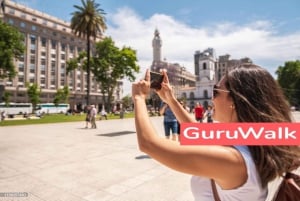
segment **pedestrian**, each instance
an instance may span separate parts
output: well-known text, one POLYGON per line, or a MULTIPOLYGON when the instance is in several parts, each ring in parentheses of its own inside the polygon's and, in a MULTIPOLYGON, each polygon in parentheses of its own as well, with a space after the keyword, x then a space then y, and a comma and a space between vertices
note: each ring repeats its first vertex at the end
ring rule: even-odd
POLYGON ((107 121, 107 113, 104 108, 101 110, 100 117, 100 119, 101 121, 103 116, 107 121))
POLYGON ((204 109, 200 102, 197 102, 195 107, 194 110, 195 117, 196 121, 200 122, 202 123, 203 121, 204 109))
POLYGON ((90 114, 91 122, 91 127, 92 129, 96 129, 97 128, 96 123, 97 110, 95 106, 96 105, 91 105, 91 110, 90 114))
POLYGON ((212 123, 213 121, 213 107, 210 105, 208 105, 206 112, 205 110, 204 118, 206 118, 207 123, 212 123))
POLYGON ((1 121, 4 121, 6 117, 6 113, 7 112, 3 111, 1 113, 1 121))
MULTIPOLYGON (((140 150, 146 153, 152 158, 173 169, 181 172, 193 175, 191 181, 191 186, 192 192, 196 201, 212 201, 214 200, 211 182, 215 183, 218 195, 222 201, 265 201, 268 192, 267 187, 269 182, 289 171, 293 170, 300 165, 300 146, 204 146, 181 146, 168 140, 161 139, 152 124, 147 112, 146 100, 150 92, 150 74, 148 69, 145 78, 132 85, 132 97, 134 102, 136 131, 140 150)), ((212 101, 214 106, 214 120, 225 123, 234 122, 290 122, 292 121, 289 107, 279 86, 270 73, 260 67, 253 64, 242 64, 241 66, 227 73, 214 88, 212 101)), ((155 91, 159 96, 172 110, 180 122, 197 122, 180 105, 175 97, 166 72, 163 71, 164 78, 161 89, 155 91)))
POLYGON ((165 132, 165 136, 167 139, 171 139, 175 141, 177 140, 178 136, 178 126, 177 122, 178 122, 174 114, 170 108, 166 103, 162 103, 160 109, 160 115, 162 115, 164 116, 163 123, 165 132))
POLYGON ((87 105, 89 106, 86 106, 86 116, 85 120, 86 124, 85 128, 88 128, 89 127, 89 123, 91 123, 91 106, 87 105))

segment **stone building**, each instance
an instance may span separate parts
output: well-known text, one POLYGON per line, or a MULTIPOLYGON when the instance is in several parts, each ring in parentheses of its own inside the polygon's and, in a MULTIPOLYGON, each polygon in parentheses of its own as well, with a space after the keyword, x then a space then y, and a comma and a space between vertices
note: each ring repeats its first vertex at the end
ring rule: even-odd
POLYGON ((252 63, 252 60, 248 58, 236 59, 230 59, 230 55, 228 54, 217 57, 214 48, 209 48, 203 51, 196 51, 194 55, 195 72, 196 78, 196 86, 188 89, 182 89, 181 96, 186 98, 188 105, 192 108, 195 106, 196 102, 199 102, 206 107, 209 105, 212 105, 211 98, 212 100, 212 93, 213 87, 223 76, 227 72, 237 67, 243 63, 252 63))
MULTIPOLYGON (((86 39, 80 38, 73 34, 69 23, 49 15, 8 0, 5 1, 5 13, 2 14, 2 20, 18 29, 24 36, 24 41, 26 48, 24 56, 20 59, 15 61, 15 65, 17 69, 17 76, 11 80, 7 79, 3 81, 5 88, 12 96, 10 98, 11 102, 29 102, 26 90, 25 83, 36 83, 41 89, 41 103, 47 102, 52 103, 55 95, 58 89, 68 86, 70 91, 69 103, 73 109, 81 109, 86 105, 87 77, 87 73, 81 69, 74 70, 67 75, 66 70, 67 61, 78 56, 79 52, 86 50, 86 39)), ((100 92, 99 85, 95 80, 91 72, 90 103, 101 107, 103 98, 100 92)), ((115 101, 121 100, 123 89, 123 82, 120 81, 115 93, 115 101)), ((99 35, 96 41, 102 40, 99 35)), ((93 47, 94 41, 91 42, 93 47)))

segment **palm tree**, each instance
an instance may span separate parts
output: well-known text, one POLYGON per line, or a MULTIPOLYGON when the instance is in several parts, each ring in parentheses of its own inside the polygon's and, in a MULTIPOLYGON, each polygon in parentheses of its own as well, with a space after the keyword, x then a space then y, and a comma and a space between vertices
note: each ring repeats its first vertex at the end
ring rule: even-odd
POLYGON ((74 33, 80 37, 86 37, 87 43, 87 64, 86 68, 87 72, 87 97, 86 101, 88 106, 90 103, 90 51, 91 47, 90 42, 92 36, 94 40, 95 40, 97 36, 99 36, 103 34, 107 27, 106 26, 105 19, 104 15, 106 14, 103 9, 99 8, 100 4, 96 3, 95 0, 81 0, 82 4, 82 6, 74 5, 74 7, 78 10, 72 13, 73 16, 71 20, 71 28, 74 32, 74 33))

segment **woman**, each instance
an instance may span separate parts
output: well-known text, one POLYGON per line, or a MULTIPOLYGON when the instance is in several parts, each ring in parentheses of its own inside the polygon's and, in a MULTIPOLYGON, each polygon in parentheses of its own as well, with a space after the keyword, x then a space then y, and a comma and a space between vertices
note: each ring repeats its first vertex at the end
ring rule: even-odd
MULTIPOLYGON (((157 134, 149 119, 145 102, 150 90, 149 86, 150 74, 147 69, 145 80, 133 84, 132 89, 132 94, 135 106, 135 119, 139 148, 154 159, 175 170, 193 175, 191 182, 191 187, 195 200, 208 201, 214 201, 210 180, 214 179, 217 191, 222 201, 238 201, 247 200, 264 201, 267 196, 267 184, 271 181, 285 172, 290 171, 299 166, 300 148, 297 146, 182 146, 172 141, 161 139, 157 134)), ((239 68, 233 70, 223 77, 219 83, 214 87, 214 93, 213 102, 215 111, 214 114, 214 121, 223 122, 292 122, 290 111, 285 99, 276 82, 268 72, 260 67, 252 64, 245 64, 239 68)), ((193 118, 182 108, 174 96, 166 72, 163 71, 164 77, 161 90, 156 91, 161 99, 168 104, 180 122, 195 122, 193 118)))

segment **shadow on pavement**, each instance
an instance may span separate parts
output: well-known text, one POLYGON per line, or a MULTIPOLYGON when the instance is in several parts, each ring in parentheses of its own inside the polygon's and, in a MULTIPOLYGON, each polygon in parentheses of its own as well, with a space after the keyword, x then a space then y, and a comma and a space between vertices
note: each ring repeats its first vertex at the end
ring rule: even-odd
POLYGON ((145 159, 151 159, 151 157, 147 155, 139 155, 141 156, 137 156, 134 158, 138 160, 145 159))
POLYGON ((101 134, 96 135, 98 136, 113 137, 125 135, 137 133, 134 131, 117 131, 119 132, 114 132, 102 134, 101 134))

